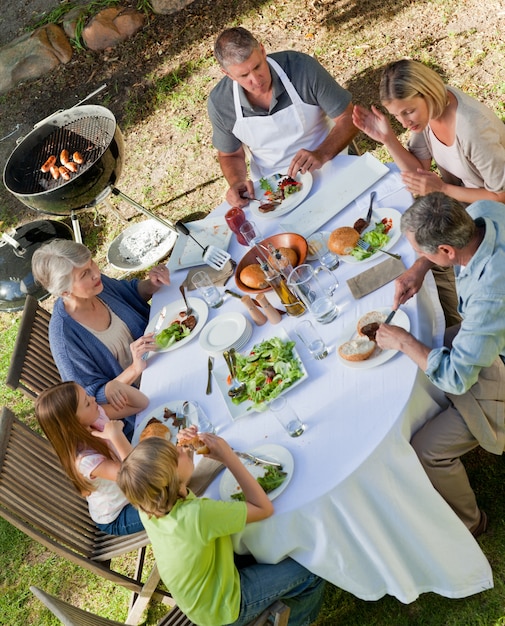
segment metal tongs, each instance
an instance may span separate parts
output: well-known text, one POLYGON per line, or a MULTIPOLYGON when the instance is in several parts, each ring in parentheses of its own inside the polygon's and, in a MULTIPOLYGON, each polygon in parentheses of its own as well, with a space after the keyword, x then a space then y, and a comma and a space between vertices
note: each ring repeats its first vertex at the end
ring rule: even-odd
POLYGON ((281 470, 283 466, 280 463, 263 459, 254 455, 250 453, 238 451, 234 450, 235 454, 241 458, 251 461, 255 464, 265 465, 275 467, 281 470))

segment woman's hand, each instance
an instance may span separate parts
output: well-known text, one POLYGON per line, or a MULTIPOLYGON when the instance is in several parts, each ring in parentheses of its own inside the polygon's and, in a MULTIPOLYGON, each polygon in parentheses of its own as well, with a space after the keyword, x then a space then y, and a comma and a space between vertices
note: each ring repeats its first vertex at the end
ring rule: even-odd
POLYGON ((133 360, 133 364, 137 370, 139 375, 147 367, 147 361, 143 359, 144 355, 147 353, 155 351, 159 348, 156 342, 154 332, 150 332, 131 343, 130 348, 133 360))
POLYGON ((151 299, 152 295, 160 289, 164 285, 170 285, 170 276, 168 268, 163 264, 161 264, 152 268, 151 269, 148 274, 148 278, 138 282, 137 289, 140 296, 147 302, 151 299))
POLYGON ((125 408, 128 404, 128 396, 124 389, 125 385, 121 382, 114 378, 105 385, 105 394, 108 404, 110 404, 114 410, 119 411, 125 408))
POLYGON ((170 276, 168 268, 163 263, 150 269, 148 273, 148 279, 152 284, 155 288, 155 292, 163 285, 170 285, 170 276))
POLYGON ((408 171, 402 172, 402 179, 406 186, 409 192, 416 196, 424 196, 431 192, 444 191, 445 182, 440 177, 433 172, 418 168, 416 172, 408 171))
POLYGON ((353 111, 352 119, 355 126, 374 140, 385 144, 393 133, 392 129, 385 115, 382 113, 374 106, 372 106, 370 111, 359 105, 355 105, 353 111))

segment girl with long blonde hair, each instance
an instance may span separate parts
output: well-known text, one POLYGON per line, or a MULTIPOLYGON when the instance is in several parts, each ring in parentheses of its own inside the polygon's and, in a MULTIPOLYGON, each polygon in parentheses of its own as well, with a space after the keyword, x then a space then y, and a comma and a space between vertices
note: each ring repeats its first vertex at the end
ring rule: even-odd
MULTIPOLYGON (((67 474, 79 493, 87 499, 90 515, 100 530, 112 535, 123 535, 142 531, 143 527, 137 511, 128 501, 116 483, 116 478, 122 462, 133 448, 123 432, 123 422, 119 419, 109 420, 106 413, 107 405, 99 406, 94 397, 87 394, 83 387, 72 381, 67 381, 54 386, 41 393, 36 401, 35 410, 37 419, 46 436, 53 446, 67 474)), ((131 386, 129 390, 129 402, 139 410, 146 407, 148 403, 146 396, 131 386)))

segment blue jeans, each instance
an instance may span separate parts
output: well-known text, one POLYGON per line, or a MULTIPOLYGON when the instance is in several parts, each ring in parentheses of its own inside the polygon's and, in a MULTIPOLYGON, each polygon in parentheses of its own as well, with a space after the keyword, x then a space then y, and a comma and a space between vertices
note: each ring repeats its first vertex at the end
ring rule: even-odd
POLYGON ((129 442, 131 442, 134 433, 136 416, 137 415, 133 415, 122 419, 124 425, 123 430, 123 434, 125 435, 129 442))
POLYGON ((232 626, 244 626, 258 616, 267 608, 277 600, 281 600, 291 608, 289 620, 289 626, 308 626, 316 620, 322 603, 325 581, 312 573, 291 558, 287 558, 277 564, 255 564, 239 569, 241 588, 241 603, 239 616, 232 626))
POLYGON ((111 522, 107 524, 96 524, 99 529, 107 534, 116 536, 132 534, 145 530, 140 519, 138 510, 134 508, 131 504, 127 504, 120 512, 118 516, 111 522))

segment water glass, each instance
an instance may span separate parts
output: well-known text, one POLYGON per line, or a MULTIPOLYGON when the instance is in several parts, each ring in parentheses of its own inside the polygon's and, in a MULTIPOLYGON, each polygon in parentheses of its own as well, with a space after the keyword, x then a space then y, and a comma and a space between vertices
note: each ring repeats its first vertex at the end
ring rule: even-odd
POLYGON ((309 241, 310 250, 315 253, 320 263, 329 270, 335 270, 339 265, 339 259, 335 254, 328 249, 326 235, 321 232, 317 232, 312 235, 309 241))
POLYGON ((312 357, 317 360, 322 360, 328 356, 328 349, 323 340, 317 332, 312 323, 308 319, 300 322, 296 325, 295 332, 309 351, 312 357))
POLYGON ((288 402, 284 396, 279 396, 270 402, 268 406, 270 410, 280 423, 291 438, 292 437, 298 437, 304 432, 305 426, 298 416, 296 412, 288 402))
POLYGON ((240 227, 239 230, 241 234, 249 246, 253 246, 260 242, 263 238, 256 225, 254 222, 246 220, 240 227))
POLYGON ((198 428, 198 432, 215 433, 215 429, 214 427, 203 410, 196 401, 184 401, 182 408, 182 414, 184 418, 184 427, 188 427, 194 425, 198 428))
POLYGON ((212 308, 219 308, 223 303, 223 299, 222 295, 213 283, 206 271, 198 271, 192 278, 192 282, 204 299, 208 306, 212 308))

